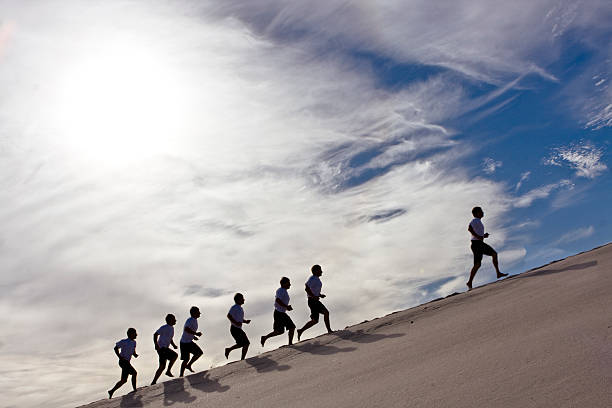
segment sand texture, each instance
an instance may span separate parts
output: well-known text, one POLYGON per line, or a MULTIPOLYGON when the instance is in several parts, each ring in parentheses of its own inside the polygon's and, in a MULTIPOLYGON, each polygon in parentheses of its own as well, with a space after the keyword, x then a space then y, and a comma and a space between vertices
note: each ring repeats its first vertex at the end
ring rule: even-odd
MULTIPOLYGON (((86 405, 90 407, 244 407, 263 408, 286 407, 521 407, 612 407, 612 243, 604 246, 486 286, 350 327, 333 334, 321 336, 204 372, 138 389, 135 393, 86 405)), ((252 344, 252 353, 260 344, 252 344)))

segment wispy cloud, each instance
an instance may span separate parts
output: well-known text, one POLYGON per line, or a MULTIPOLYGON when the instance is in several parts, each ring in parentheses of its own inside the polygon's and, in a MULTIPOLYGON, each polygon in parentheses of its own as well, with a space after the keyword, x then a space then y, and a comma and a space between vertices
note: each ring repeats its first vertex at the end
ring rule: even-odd
POLYGON ((529 57, 537 49, 542 60, 553 58, 559 45, 552 41, 561 31, 582 23, 585 18, 593 24, 603 26, 606 22, 588 14, 587 8, 559 7, 559 1, 526 2, 497 4, 479 0, 445 3, 445 12, 441 13, 438 8, 423 0, 412 1, 409 8, 404 1, 394 1, 374 4, 341 0, 319 1, 305 5, 280 1, 261 0, 249 2, 227 1, 215 8, 219 14, 234 16, 244 21, 262 36, 297 42, 306 39, 326 46, 373 51, 405 63, 420 63, 444 67, 479 80, 498 83, 505 81, 507 75, 532 73, 551 80, 557 79, 529 57))
POLYGON ((513 206, 521 208, 528 207, 536 200, 545 198, 549 197, 552 192, 559 189, 564 188, 572 189, 574 187, 573 183, 569 180, 562 180, 559 182, 550 184, 540 187, 533 189, 522 195, 514 199, 513 200, 513 206))
POLYGON ((581 240, 590 236, 594 234, 595 229, 593 226, 583 227, 564 234, 552 245, 558 245, 565 244, 581 240))
POLYGON ((493 174, 496 170, 498 168, 502 166, 504 164, 500 161, 497 161, 491 158, 487 157, 483 161, 482 167, 484 172, 488 174, 493 174))
POLYGON ((590 142, 582 142, 577 144, 572 144, 564 147, 554 148, 552 154, 543 162, 548 165, 559 166, 566 166, 575 170, 578 177, 584 177, 592 179, 598 176, 608 168, 602 160, 603 154, 603 148, 598 148, 590 142))
POLYGON ((515 192, 517 192, 521 187, 524 182, 528 180, 531 174, 531 172, 529 171, 525 171, 527 172, 522 173, 520 179, 517 183, 515 187, 515 192))

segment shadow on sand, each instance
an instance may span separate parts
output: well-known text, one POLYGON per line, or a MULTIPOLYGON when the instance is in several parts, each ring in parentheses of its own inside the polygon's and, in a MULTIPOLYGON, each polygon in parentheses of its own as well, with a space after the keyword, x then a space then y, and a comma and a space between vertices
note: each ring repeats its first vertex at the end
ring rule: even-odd
POLYGON ((209 393, 216 392, 225 392, 231 388, 227 385, 221 385, 218 379, 212 379, 208 371, 194 374, 188 376, 187 379, 191 387, 200 391, 209 393))
POLYGON ((163 382, 164 390, 164 397, 163 406, 170 406, 176 404, 174 403, 188 404, 193 402, 198 398, 186 391, 184 386, 185 382, 185 378, 178 378, 178 379, 170 381, 163 382))
POLYGON ((329 355, 338 353, 343 352, 350 352, 356 350, 356 347, 346 347, 342 348, 334 346, 323 344, 318 341, 313 342, 308 342, 301 344, 295 344, 290 347, 299 351, 313 354, 318 355, 329 355))
POLYGON ((143 407, 143 405, 142 400, 141 402, 142 396, 140 395, 136 395, 136 392, 131 392, 121 397, 120 407, 143 407))
POLYGON ((253 367, 259 372, 268 372, 277 370, 278 371, 285 371, 291 368, 290 366, 286 365, 280 365, 275 361, 268 357, 264 356, 255 356, 245 360, 247 364, 251 365, 253 367))
POLYGON ((596 261, 591 261, 583 263, 571 265, 564 268, 558 269, 551 269, 539 270, 532 272, 528 272, 524 274, 518 275, 517 278, 527 278, 537 276, 542 276, 564 272, 569 271, 586 269, 597 265, 599 263, 596 261))
POLYGON ((164 406, 170 406, 176 403, 185 404, 189 404, 197 400, 196 396, 185 390, 185 381, 188 381, 190 387, 199 391, 208 393, 215 392, 224 392, 230 389, 230 386, 226 385, 221 385, 218 380, 210 378, 210 372, 206 371, 190 375, 184 378, 180 378, 172 381, 167 381, 163 383, 164 387, 164 406))
POLYGON ((339 330, 332 334, 342 339, 358 343, 371 343, 375 342, 389 338, 395 338, 405 336, 405 333, 382 334, 376 333, 368 333, 362 330, 351 331, 347 330, 339 330))

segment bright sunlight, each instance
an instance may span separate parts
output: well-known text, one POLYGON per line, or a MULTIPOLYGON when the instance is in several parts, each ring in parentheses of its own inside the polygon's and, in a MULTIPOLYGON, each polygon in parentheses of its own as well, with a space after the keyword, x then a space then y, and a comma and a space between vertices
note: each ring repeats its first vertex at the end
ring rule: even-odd
POLYGON ((98 48, 76 60, 60 83, 60 97, 58 102, 56 118, 61 139, 67 148, 88 159, 100 159, 112 165, 135 161, 166 151, 184 127, 183 110, 186 88, 177 70, 162 57, 140 45, 114 43, 98 48))

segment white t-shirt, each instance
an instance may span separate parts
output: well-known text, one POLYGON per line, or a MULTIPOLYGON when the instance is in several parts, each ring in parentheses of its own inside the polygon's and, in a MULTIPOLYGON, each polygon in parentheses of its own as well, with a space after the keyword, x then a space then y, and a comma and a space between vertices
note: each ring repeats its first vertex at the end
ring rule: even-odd
POLYGON ((276 302, 276 298, 280 299, 285 305, 289 305, 290 297, 287 290, 281 287, 281 288, 277 289, 275 296, 275 300, 274 304, 275 308, 277 311, 285 313, 287 309, 283 307, 276 302))
MULTIPOLYGON (((313 275, 307 280, 306 284, 309 288, 313 295, 317 297, 321 295, 320 294, 322 287, 322 283, 319 277, 313 275)), ((309 294, 308 297, 312 297, 309 294)))
MULTIPOLYGON (((196 318, 192 317, 191 317, 187 319, 185 323, 184 328, 190 328, 193 332, 197 332, 198 328, 198 323, 196 318)), ((184 330, 183 333, 182 337, 180 341, 182 343, 190 343, 194 338, 196 336, 184 330)))
POLYGON ((126 338, 116 343, 116 347, 120 349, 119 355, 124 359, 129 361, 133 355, 135 351, 136 347, 136 341, 129 338, 126 338))
POLYGON ((160 327, 155 333, 159 335, 157 342, 160 348, 168 348, 173 339, 174 334, 174 330, 173 326, 167 324, 160 327))
MULTIPOLYGON (((479 218, 474 218, 470 223, 469 225, 471 226, 475 233, 481 236, 485 235, 485 228, 482 222, 479 218)), ((472 236, 471 240, 479 240, 481 239, 477 237, 472 234, 472 236)))
MULTIPOLYGON (((244 319, 244 311, 243 309, 240 305, 236 304, 229 309, 229 313, 228 314, 237 322, 242 323, 244 319)), ((240 327, 242 326, 237 325, 232 322, 231 325, 236 327, 240 327)))

